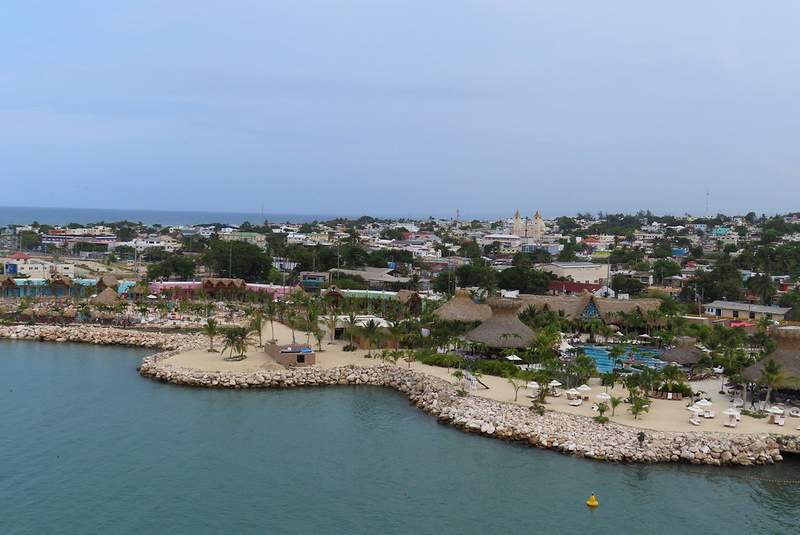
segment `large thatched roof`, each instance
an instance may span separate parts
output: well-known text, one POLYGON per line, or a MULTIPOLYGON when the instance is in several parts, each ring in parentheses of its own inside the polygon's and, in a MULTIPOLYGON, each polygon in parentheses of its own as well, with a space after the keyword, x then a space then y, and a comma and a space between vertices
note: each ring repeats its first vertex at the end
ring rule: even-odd
POLYGON ((116 289, 119 283, 116 277, 109 275, 103 275, 98 279, 97 284, 98 287, 108 288, 112 288, 116 289))
POLYGON ((690 366, 696 364, 703 355, 703 352, 695 346, 696 338, 685 336, 683 337, 678 337, 675 342, 675 346, 666 350, 659 358, 666 362, 673 362, 682 365, 690 366))
POLYGON ((629 313, 638 310, 642 313, 652 310, 657 310, 661 304, 661 300, 652 298, 640 299, 620 299, 596 297, 587 293, 579 295, 544 295, 520 294, 519 298, 523 301, 523 309, 531 306, 540 311, 547 309, 554 312, 561 312, 569 319, 575 319, 580 318, 590 301, 594 302, 603 320, 607 322, 613 322, 618 316, 619 312, 629 313))
POLYGON ((779 327, 771 329, 770 334, 777 344, 776 350, 758 362, 748 367, 743 371, 743 375, 747 380, 756 382, 760 379, 763 368, 769 360, 773 360, 780 365, 782 380, 777 386, 781 388, 800 390, 800 327, 779 327))
POLYGON ((119 303, 120 301, 119 297, 115 289, 108 287, 95 297, 91 299, 91 304, 96 305, 113 306, 119 303))
POLYGON ((57 274, 54 275, 49 278, 49 284, 52 286, 58 285, 62 285, 68 287, 73 286, 73 280, 68 276, 57 274))
POLYGON ((534 338, 534 332, 518 319, 518 313, 521 302, 513 300, 498 298, 491 298, 486 301, 491 310, 491 316, 474 329, 468 332, 465 336, 467 340, 484 344, 489 347, 496 348, 519 348, 527 346, 534 338))
POLYGON ((16 287, 16 284, 13 278, 7 275, 0 275, 0 288, 11 288, 16 287))
POLYGON ((472 323, 478 321, 484 321, 492 315, 491 309, 485 304, 478 304, 473 301, 468 290, 459 289, 450 300, 435 310, 434 314, 438 319, 446 321, 456 321, 466 323, 472 323))

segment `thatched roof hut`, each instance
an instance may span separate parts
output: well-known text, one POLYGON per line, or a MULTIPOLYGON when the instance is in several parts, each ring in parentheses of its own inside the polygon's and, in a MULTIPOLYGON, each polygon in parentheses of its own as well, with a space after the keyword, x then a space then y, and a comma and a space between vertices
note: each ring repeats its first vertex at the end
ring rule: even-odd
POLYGON ((7 288, 16 288, 16 283, 12 277, 7 275, 0 275, 0 289, 7 288))
POLYGON ((101 292, 108 288, 116 290, 119 283, 116 277, 109 275, 103 275, 97 280, 96 287, 98 292, 101 292))
POLYGON ((565 317, 572 320, 591 316, 598 317, 608 323, 612 323, 617 319, 620 312, 630 313, 638 310, 642 314, 650 310, 657 310, 661 304, 661 300, 652 298, 634 299, 620 299, 596 297, 586 292, 579 295, 544 295, 520 294, 519 298, 524 303, 522 310, 529 307, 533 307, 538 311, 549 310, 556 313, 562 312, 565 317), (591 303, 595 307, 590 307, 591 303))
POLYGON ((760 378, 765 364, 770 360, 774 360, 781 368, 782 381, 778 382, 777 388, 800 390, 800 327, 794 326, 787 327, 775 327, 770 330, 770 335, 775 341, 777 345, 776 350, 759 361, 743 370, 743 375, 747 380, 757 382, 760 378))
POLYGON ((673 362, 680 365, 687 366, 691 366, 697 363, 703 356, 703 351, 696 347, 696 339, 692 337, 684 336, 676 338, 674 347, 667 349, 659 358, 666 362, 673 362))
POLYGON ((439 319, 445 321, 455 321, 465 323, 469 323, 485 321, 492 315, 492 311, 488 305, 484 304, 478 304, 473 301, 468 290, 460 289, 455 292, 455 296, 434 311, 434 315, 439 319))
POLYGON ((518 313, 521 302, 513 300, 500 298, 488 298, 487 303, 491 310, 491 316, 474 329, 468 332, 465 336, 467 340, 480 343, 492 348, 519 348, 526 347, 533 339, 535 335, 533 331, 518 319, 518 313))
POLYGON ((106 288, 95 297, 90 300, 91 304, 96 305, 109 306, 113 306, 117 305, 120 301, 119 297, 117 293, 114 289, 110 288, 106 288))

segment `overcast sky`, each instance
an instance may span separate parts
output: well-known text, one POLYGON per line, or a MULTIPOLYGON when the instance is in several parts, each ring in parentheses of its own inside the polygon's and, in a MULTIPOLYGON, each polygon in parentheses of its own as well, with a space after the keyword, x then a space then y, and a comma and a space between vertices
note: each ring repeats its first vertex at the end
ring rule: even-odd
POLYGON ((16 0, 4 3, 0 24, 0 166, 3 183, 0 205, 138 208, 259 212, 392 215, 452 215, 458 207, 464 217, 542 211, 545 217, 579 212, 651 210, 662 213, 704 213, 708 188, 711 211, 772 213, 800 209, 800 1, 642 1, 268 0, 238 1, 174 0, 37 2, 16 0))

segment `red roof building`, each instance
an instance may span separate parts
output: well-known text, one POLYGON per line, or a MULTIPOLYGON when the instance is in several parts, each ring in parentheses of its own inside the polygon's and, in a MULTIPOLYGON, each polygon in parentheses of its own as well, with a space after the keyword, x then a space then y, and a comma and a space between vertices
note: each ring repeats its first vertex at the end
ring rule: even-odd
POLYGON ((579 294, 585 292, 593 293, 601 288, 601 284, 591 283, 584 283, 571 281, 551 280, 548 285, 549 292, 554 295, 566 295, 579 294))
POLYGON ((17 252, 15 253, 9 257, 10 259, 20 261, 25 260, 25 261, 30 259, 30 256, 22 252, 17 252))

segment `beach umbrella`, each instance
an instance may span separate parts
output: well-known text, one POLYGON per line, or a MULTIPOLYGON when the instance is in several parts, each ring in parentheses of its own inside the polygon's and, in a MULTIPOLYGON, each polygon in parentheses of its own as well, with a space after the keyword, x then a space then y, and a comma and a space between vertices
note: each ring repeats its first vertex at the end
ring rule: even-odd
POLYGON ((723 410, 723 414, 731 416, 736 416, 740 415, 740 412, 734 408, 729 408, 724 411, 723 410))
POLYGON ((573 395, 578 395, 579 393, 576 389, 572 388, 567 391, 568 394, 573 395))
POLYGON ((533 389, 531 390, 539 389, 539 384, 535 381, 531 381, 526 384, 528 389, 533 389))
POLYGON ((549 384, 550 387, 557 387, 561 386, 561 383, 558 381, 554 379, 549 384))
POLYGON ((603 401, 609 401, 611 397, 608 393, 603 392, 597 395, 596 394, 596 399, 603 401))
POLYGON ((586 392, 591 391, 591 387, 585 384, 582 384, 576 389, 583 392, 586 392))
POLYGON ((651 338, 651 336, 645 333, 646 334, 642 334, 638 337, 645 339, 647 339, 651 338))
POLYGON ((695 413, 701 413, 705 411, 701 408, 693 405, 693 406, 688 407, 688 410, 695 413))
POLYGON ((709 401, 705 399, 700 399, 695 405, 702 408, 706 408, 712 406, 712 402, 709 401))
POLYGON ((505 360, 514 361, 520 361, 524 360, 516 355, 510 355, 505 357, 507 359, 505 360))
POLYGON ((771 407, 766 411, 773 414, 780 415, 784 414, 784 410, 778 407, 771 407))

